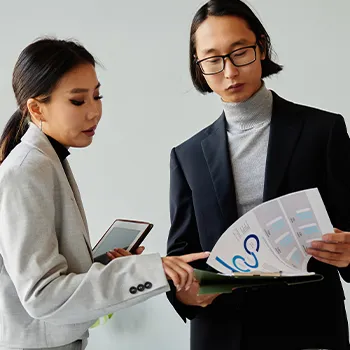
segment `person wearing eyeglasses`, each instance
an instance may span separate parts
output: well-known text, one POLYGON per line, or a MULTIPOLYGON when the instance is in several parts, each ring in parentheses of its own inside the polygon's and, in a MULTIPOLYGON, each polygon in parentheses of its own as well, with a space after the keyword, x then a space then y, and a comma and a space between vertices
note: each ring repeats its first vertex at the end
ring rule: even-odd
MULTIPOLYGON (((350 349, 347 318, 340 275, 345 282, 350 282, 350 207, 348 201, 350 197, 350 144, 343 116, 287 101, 266 87, 264 79, 280 72, 283 67, 272 60, 272 48, 269 35, 257 17, 243 1, 211 0, 200 8, 193 18, 190 35, 190 71, 194 86, 201 93, 215 93, 221 98, 223 112, 215 122, 172 150, 170 165, 170 197, 171 227, 168 239, 168 255, 180 255, 200 251, 211 251, 220 236, 242 215, 263 202, 296 191, 318 187, 335 229, 313 244, 307 253, 311 255, 307 270, 319 273, 325 277, 322 281, 289 287, 238 288, 228 294, 198 295, 198 282, 194 281, 189 289, 178 292, 174 287, 167 294, 170 301, 183 320, 191 320, 190 342, 192 350, 226 349, 245 350, 268 349, 289 350, 318 348, 343 350, 350 349)), ((196 268, 209 269, 205 262, 200 261, 193 264, 196 268)))

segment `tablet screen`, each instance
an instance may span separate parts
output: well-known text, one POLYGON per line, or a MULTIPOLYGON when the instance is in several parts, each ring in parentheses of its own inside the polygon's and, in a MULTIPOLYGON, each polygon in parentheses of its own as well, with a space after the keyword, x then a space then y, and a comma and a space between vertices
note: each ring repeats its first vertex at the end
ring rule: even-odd
POLYGON ((115 248, 122 248, 127 249, 133 242, 137 236, 141 232, 138 230, 128 228, 118 227, 114 227, 100 244, 94 249, 93 254, 95 257, 103 254, 115 248))

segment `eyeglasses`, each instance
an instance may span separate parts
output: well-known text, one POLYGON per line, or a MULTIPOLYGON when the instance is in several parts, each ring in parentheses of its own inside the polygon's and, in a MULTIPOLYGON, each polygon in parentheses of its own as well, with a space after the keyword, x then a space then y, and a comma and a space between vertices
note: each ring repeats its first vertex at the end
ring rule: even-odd
POLYGON ((199 66, 203 74, 208 75, 212 75, 217 74, 221 72, 225 69, 225 59, 228 58, 234 66, 239 67, 245 66, 251 64, 256 61, 256 44, 254 45, 240 48, 233 51, 228 54, 209 57, 205 58, 201 60, 197 60, 196 64, 199 66))

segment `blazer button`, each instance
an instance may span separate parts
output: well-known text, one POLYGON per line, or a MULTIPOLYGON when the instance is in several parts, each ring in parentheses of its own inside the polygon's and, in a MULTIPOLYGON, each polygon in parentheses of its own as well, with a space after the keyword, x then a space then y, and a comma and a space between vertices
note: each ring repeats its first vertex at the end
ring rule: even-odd
POLYGON ((129 290, 130 293, 132 294, 136 294, 137 292, 137 288, 135 287, 131 287, 129 290))
POLYGON ((151 289, 152 287, 152 283, 150 282, 146 282, 144 286, 145 286, 146 289, 151 289))
POLYGON ((143 292, 145 290, 145 286, 143 284, 139 284, 137 288, 138 291, 143 292))

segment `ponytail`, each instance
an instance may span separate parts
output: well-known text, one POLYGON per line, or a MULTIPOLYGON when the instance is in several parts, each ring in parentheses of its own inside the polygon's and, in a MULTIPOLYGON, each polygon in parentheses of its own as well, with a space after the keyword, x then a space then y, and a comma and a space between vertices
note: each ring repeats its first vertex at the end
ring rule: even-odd
POLYGON ((20 109, 18 109, 11 117, 7 123, 5 127, 2 135, 0 141, 0 165, 20 141, 22 137, 28 129, 28 125, 20 109))

